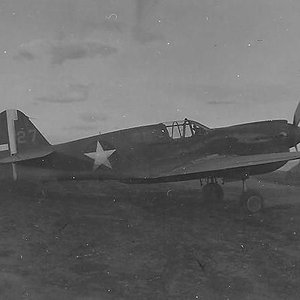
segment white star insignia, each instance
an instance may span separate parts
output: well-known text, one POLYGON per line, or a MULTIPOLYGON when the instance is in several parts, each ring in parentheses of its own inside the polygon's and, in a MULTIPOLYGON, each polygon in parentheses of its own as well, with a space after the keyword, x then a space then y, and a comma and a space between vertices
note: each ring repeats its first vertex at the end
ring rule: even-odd
POLYGON ((83 154, 93 159, 94 159, 94 163, 93 170, 96 170, 99 166, 104 165, 111 169, 112 169, 112 167, 108 159, 116 150, 117 149, 109 150, 104 150, 102 146, 98 140, 97 143, 96 152, 86 153, 83 154))

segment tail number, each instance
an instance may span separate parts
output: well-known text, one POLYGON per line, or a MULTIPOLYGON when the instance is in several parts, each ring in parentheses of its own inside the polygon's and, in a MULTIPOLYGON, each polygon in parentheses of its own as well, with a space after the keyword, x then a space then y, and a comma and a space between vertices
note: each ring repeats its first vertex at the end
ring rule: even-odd
POLYGON ((28 131, 23 130, 19 130, 17 133, 17 140, 18 144, 25 144, 29 142, 30 143, 35 143, 36 139, 37 131, 36 129, 28 129, 28 131))

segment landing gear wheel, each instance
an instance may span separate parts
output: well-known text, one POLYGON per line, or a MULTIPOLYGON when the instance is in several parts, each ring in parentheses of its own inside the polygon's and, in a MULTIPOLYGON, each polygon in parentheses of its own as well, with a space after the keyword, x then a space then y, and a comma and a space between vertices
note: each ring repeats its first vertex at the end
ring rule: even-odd
POLYGON ((209 183, 205 185, 202 190, 203 198, 204 196, 205 201, 214 202, 219 202, 223 201, 224 197, 224 193, 222 187, 217 183, 209 183))
POLYGON ((242 193, 240 200, 241 205, 246 212, 251 214, 256 213, 262 210, 264 206, 264 201, 262 196, 257 192, 252 190, 248 190, 248 191, 242 193))

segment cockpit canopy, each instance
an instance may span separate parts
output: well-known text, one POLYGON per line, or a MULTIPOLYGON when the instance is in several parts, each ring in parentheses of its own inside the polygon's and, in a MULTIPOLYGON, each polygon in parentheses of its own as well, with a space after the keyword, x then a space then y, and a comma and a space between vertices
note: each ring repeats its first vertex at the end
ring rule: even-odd
POLYGON ((161 123, 139 127, 130 128, 121 130, 115 133, 119 135, 118 140, 121 137, 126 139, 127 142, 134 143, 146 143, 150 144, 155 143, 167 142, 173 139, 187 138, 195 136, 202 136, 207 134, 211 129, 195 121, 184 119, 185 120, 161 123))
POLYGON ((166 127, 168 131, 170 137, 174 139, 180 138, 184 138, 193 136, 198 135, 203 135, 207 134, 210 129, 207 127, 195 121, 185 118, 184 120, 167 122, 163 123, 166 127))

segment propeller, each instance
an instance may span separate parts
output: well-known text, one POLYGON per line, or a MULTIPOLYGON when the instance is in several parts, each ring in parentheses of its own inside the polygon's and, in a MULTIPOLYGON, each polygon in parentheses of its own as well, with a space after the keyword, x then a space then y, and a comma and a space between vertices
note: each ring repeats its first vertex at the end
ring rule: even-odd
MULTIPOLYGON (((296 129, 300 128, 298 126, 300 122, 300 102, 299 102, 295 111, 293 119, 293 125, 298 128, 296 129)), ((298 148, 296 143, 295 148, 295 149, 298 153, 298 148)))
POLYGON ((300 122, 300 102, 299 102, 294 114, 293 123, 294 126, 298 126, 300 122))

